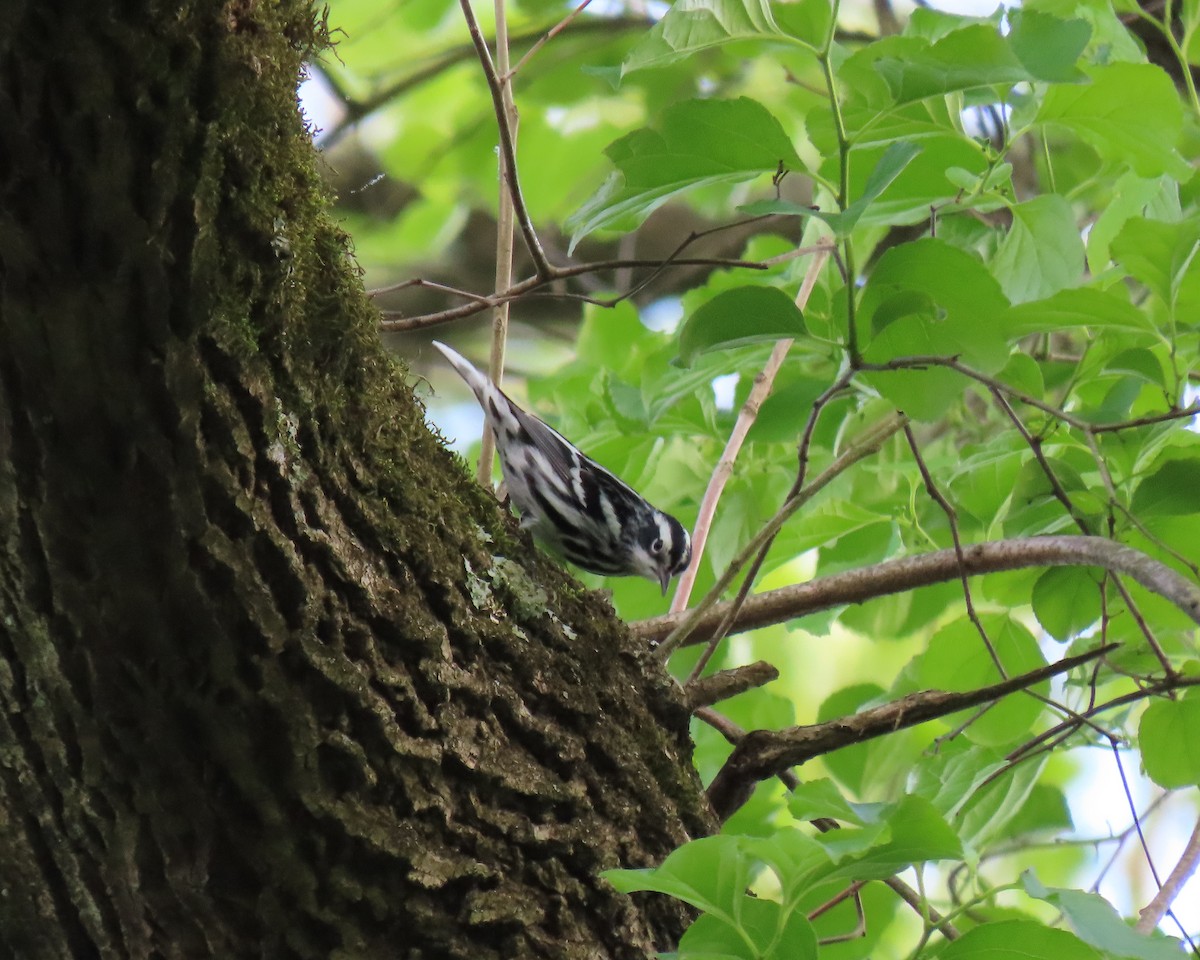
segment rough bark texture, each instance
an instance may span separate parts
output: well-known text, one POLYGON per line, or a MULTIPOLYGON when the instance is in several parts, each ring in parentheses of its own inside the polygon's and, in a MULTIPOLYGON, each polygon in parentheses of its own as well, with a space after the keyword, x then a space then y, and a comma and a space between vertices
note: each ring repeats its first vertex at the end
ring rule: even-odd
POLYGON ((604 867, 647 865, 713 824, 689 764, 686 710, 606 607, 537 556, 424 427, 420 411, 382 351, 341 236, 325 221, 309 145, 294 103, 295 72, 321 31, 303 10, 246 1, 92 5, 21 0, 7 5, 0 40, 0 546, 0 955, 20 957, 642 957, 677 938, 684 917, 665 900, 638 909, 596 877, 604 867))

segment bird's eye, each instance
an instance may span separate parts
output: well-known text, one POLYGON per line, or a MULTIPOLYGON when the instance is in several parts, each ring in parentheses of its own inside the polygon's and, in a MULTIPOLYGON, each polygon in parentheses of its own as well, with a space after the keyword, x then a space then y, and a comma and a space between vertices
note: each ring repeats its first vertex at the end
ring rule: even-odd
POLYGON ((651 545, 650 549, 653 554, 657 554, 661 553, 664 547, 664 543, 661 538, 657 538, 651 545))

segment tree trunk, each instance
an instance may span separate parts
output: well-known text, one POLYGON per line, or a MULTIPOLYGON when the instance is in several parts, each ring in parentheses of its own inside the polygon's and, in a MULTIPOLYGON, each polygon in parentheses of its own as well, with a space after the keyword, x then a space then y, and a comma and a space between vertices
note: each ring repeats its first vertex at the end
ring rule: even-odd
POLYGON ((685 917, 658 898, 638 910, 596 876, 605 867, 648 865, 713 824, 689 761, 686 713, 676 692, 606 607, 546 562, 430 435, 399 371, 383 353, 344 238, 326 219, 311 146, 295 104, 296 72, 324 32, 300 3, 97 4, 12 0, 0 38, 0 649, 0 955, 20 957, 642 957, 677 938, 685 917))

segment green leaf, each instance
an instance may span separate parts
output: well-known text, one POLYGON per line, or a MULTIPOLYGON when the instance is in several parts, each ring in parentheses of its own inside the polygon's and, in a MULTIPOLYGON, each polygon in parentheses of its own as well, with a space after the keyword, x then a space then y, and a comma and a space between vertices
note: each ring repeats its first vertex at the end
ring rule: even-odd
POLYGON ((921 147, 911 142, 898 142, 890 145, 876 163, 860 195, 842 212, 827 212, 811 207, 784 200, 768 200, 751 203, 738 208, 748 215, 782 214, 815 217, 826 223, 838 238, 849 234, 868 210, 872 202, 890 186, 921 151, 921 147))
POLYGON ((765 0, 676 0, 667 12, 634 47, 621 66, 621 77, 642 69, 665 66, 699 51, 737 40, 761 38, 782 39, 786 36, 775 23, 769 2, 765 0))
POLYGON ((995 26, 978 23, 953 32, 925 48, 908 49, 902 58, 882 58, 875 61, 874 68, 885 81, 895 102, 904 103, 955 91, 999 84, 1013 84, 1035 79, 1018 59, 1006 39, 1000 36, 995 26))
POLYGON ((1115 63, 1089 69, 1093 83, 1085 86, 1055 85, 1047 91, 1036 117, 1037 124, 1062 127, 1070 130, 1095 149, 1106 162, 1127 164, 1141 177, 1156 177, 1166 172, 1178 178, 1189 177, 1190 171, 1176 149, 1182 129, 1182 108, 1173 84, 1164 71, 1148 64, 1115 63))
POLYGON ((986 923, 968 930, 959 938, 949 943, 939 954, 940 960, 1100 960, 1100 956, 1091 947, 1069 932, 1049 927, 1038 921, 1017 920, 986 923))
POLYGON ((765 286, 746 286, 721 293, 698 308, 685 322, 680 332, 679 349, 680 361, 686 366, 691 364, 698 355, 719 348, 730 348, 786 338, 797 338, 805 333, 803 315, 792 298, 778 288, 765 286))
POLYGON ((747 441, 772 443, 785 442, 794 443, 803 429, 809 413, 815 400, 828 388, 829 382, 813 378, 803 378, 796 380, 785 380, 774 389, 763 404, 747 436, 747 441))
POLYGON ((924 759, 918 768, 915 790, 930 800, 956 830, 964 846, 977 852, 1004 835, 1009 824, 1022 810, 1044 764, 1044 759, 1023 763, 1003 776, 992 779, 993 775, 1006 767, 1003 755, 994 749, 967 743, 964 739, 960 738, 942 744, 937 755, 924 759))
POLYGON ((604 152, 618 169, 588 201, 564 223, 571 236, 571 249, 587 234, 602 228, 631 228, 641 223, 657 207, 679 193, 703 185, 739 182, 776 170, 781 162, 793 170, 804 167, 778 120, 756 101, 744 97, 733 100, 690 100, 670 106, 663 112, 661 133, 649 128, 640 129, 612 143, 604 152))
POLYGON ((1021 304, 1012 308, 1007 319, 1007 326, 1011 333, 1018 336, 1030 333, 1051 332, 1081 328, 1154 331, 1153 321, 1125 299, 1108 292, 1089 287, 1061 291, 1045 299, 1021 304))
POLYGON ((878 334, 863 353, 871 360, 880 361, 906 355, 929 354, 958 357, 989 373, 1001 368, 1009 355, 1005 339, 1008 302, 997 282, 977 258, 937 239, 925 239, 888 249, 874 268, 863 295, 859 318, 865 324, 869 322, 878 334), (890 319, 889 306, 897 304, 918 304, 918 310, 905 309, 896 315, 907 321, 902 335, 894 331, 886 341, 881 336, 902 321, 890 319), (927 303, 933 306, 932 313, 920 307, 927 303))
POLYGON ((1061 835, 1072 831, 1075 825, 1064 793, 1060 788, 1044 784, 1034 784, 1030 791, 1026 802, 1010 823, 1009 834, 1015 836, 1028 836, 1061 835))
POLYGON ((809 887, 831 871, 833 865, 828 852, 823 845, 797 828, 787 827, 777 830, 769 836, 761 838, 747 838, 743 849, 769 867, 779 881, 783 902, 786 907, 791 908, 807 893, 809 887))
POLYGON ((878 823, 883 809, 883 804, 855 804, 846 800, 836 785, 830 780, 822 778, 798 784, 788 796, 788 809, 793 816, 802 821, 825 817, 857 825, 878 823))
POLYGON ((1166 392, 1167 384, 1162 366, 1158 358, 1151 350, 1144 348, 1133 348, 1119 353, 1111 358, 1105 365, 1105 371, 1110 374, 1125 373, 1132 374, 1147 383, 1160 387, 1166 392))
MULTIPOLYGON (((970 24, 945 33, 930 45, 909 34, 890 47, 874 44, 854 69, 861 71, 863 63, 871 62, 896 103, 901 104, 953 92, 989 86, 1005 86, 1038 80, 1068 82, 1086 79, 1074 66, 1087 43, 1092 28, 1082 19, 1063 20, 1043 13, 1016 10, 1012 12, 1013 30, 1007 38, 1001 35, 995 22, 970 24)), ((870 98, 878 105, 880 99, 877 93, 870 98)))
POLYGON ((812 926, 802 914, 794 912, 785 915, 779 903, 743 894, 736 904, 736 923, 731 923, 708 914, 699 918, 688 928, 679 943, 679 960, 697 957, 733 957, 748 960, 808 960, 817 958, 817 941, 812 926))
POLYGON ((1075 567, 1055 567, 1044 572, 1034 586, 1032 596, 1033 611, 1042 627, 1058 641, 1066 642, 1101 618, 1102 609, 1099 571, 1093 568, 1075 567))
POLYGON ((1090 270, 1094 274, 1100 274, 1109 264, 1111 243, 1131 218, 1144 214, 1149 204, 1174 186, 1174 182, 1166 177, 1149 179, 1140 177, 1132 172, 1125 172, 1113 185, 1112 193, 1088 233, 1087 240, 1087 252, 1090 270))
POLYGON ((1131 510, 1140 517, 1153 515, 1174 516, 1190 516, 1200 512, 1200 458, 1167 460, 1151 475, 1139 484, 1132 499, 1131 510))
POLYGON ((1063 197, 1048 193, 1012 207, 1013 222, 991 263, 991 269, 1009 300, 1015 304, 1044 299, 1081 281, 1084 267, 1084 248, 1071 206, 1063 197))
POLYGON ((1075 64, 1086 47, 1093 28, 1083 19, 1064 20, 1035 10, 1017 8, 1008 12, 1012 28, 1008 39, 1018 59, 1031 75, 1043 81, 1072 83, 1086 80, 1085 75, 1076 68, 1075 64))
POLYGON ((892 808, 883 821, 887 829, 881 832, 853 829, 832 831, 819 838, 822 843, 838 845, 844 834, 851 836, 859 832, 867 842, 866 850, 845 857, 831 876, 841 879, 880 879, 894 874, 916 863, 946 859, 961 859, 963 854, 960 839, 929 801, 916 795, 907 795, 892 808))
POLYGON ((778 26, 789 34, 815 47, 823 45, 829 34, 832 10, 828 0, 799 0, 799 2, 779 3, 773 5, 772 10, 778 26))
POLYGON ((1143 714, 1139 727, 1139 742, 1147 775, 1159 785, 1168 789, 1200 784, 1200 698, 1174 701, 1162 700, 1152 703, 1143 714))
POLYGON ((998 841, 1012 836, 1016 833, 1010 826, 1020 813, 1043 770, 1046 757, 1026 761, 989 783, 981 779, 956 818, 951 821, 958 831, 964 845, 974 852, 981 852, 998 841))
POLYGON ((1200 265, 1197 254, 1200 249, 1200 217, 1172 223, 1137 217, 1129 220, 1111 244, 1112 256, 1135 277, 1156 294, 1165 304, 1190 317, 1200 305, 1200 265))
MULTIPOLYGON (((1001 678, 998 669, 974 624, 965 616, 940 629, 931 639, 925 652, 916 661, 916 682, 926 688, 944 690, 968 690, 998 682, 1001 678)), ((968 727, 964 733, 974 742, 989 745, 1003 745, 1021 737, 1028 731, 1044 709, 1038 701, 1018 692, 1003 698, 968 727)), ((1046 662, 1032 634, 1018 622, 1001 614, 983 614, 979 618, 995 651, 1010 677, 1043 666, 1046 662)), ((940 721, 951 727, 968 718, 964 712, 940 721)), ((1048 684, 1044 682, 1033 688, 1044 694, 1048 691, 1048 684)))
POLYGON ((734 922, 730 907, 745 891, 750 878, 749 861, 741 851, 741 838, 727 835, 716 835, 691 841, 672 852, 659 867, 639 870, 621 869, 604 871, 602 875, 620 892, 651 891, 666 894, 688 903, 699 909, 734 922))
POLYGON ((1083 941, 1101 950, 1107 956, 1140 960, 1178 960, 1183 954, 1181 940, 1165 937, 1150 937, 1139 933, 1129 926, 1108 901, 1097 894, 1075 889, 1044 887, 1031 871, 1026 871, 1022 876, 1023 885, 1030 896, 1044 901, 1061 910, 1074 931, 1083 941))

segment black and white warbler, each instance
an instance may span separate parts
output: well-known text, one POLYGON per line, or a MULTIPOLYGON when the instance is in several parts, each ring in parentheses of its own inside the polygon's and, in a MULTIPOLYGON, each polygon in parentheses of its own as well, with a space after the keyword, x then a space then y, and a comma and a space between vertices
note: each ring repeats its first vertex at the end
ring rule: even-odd
POLYGON ((485 375, 444 343, 433 342, 475 393, 494 436, 511 502, 521 511, 521 525, 551 549, 585 570, 605 575, 640 575, 660 584, 665 595, 671 577, 685 570, 691 558, 690 537, 678 520, 652 506, 623 481, 586 456, 550 426, 516 405, 485 375))

